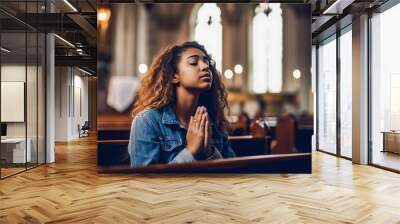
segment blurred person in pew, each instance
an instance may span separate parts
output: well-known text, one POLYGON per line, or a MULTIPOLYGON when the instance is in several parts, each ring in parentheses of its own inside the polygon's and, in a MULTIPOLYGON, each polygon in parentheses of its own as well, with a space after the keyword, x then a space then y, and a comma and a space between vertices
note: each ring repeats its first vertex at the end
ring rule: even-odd
POLYGON ((257 95, 256 100, 257 98, 258 109, 256 113, 254 118, 255 120, 260 119, 264 119, 266 108, 266 104, 262 96, 261 95, 257 95))
POLYGON ((227 101, 227 94, 214 62, 203 46, 195 42, 186 42, 181 45, 177 45, 163 49, 153 61, 148 72, 142 80, 136 98, 132 113, 133 118, 128 149, 131 159, 131 166, 145 166, 151 164, 189 163, 200 160, 209 160, 236 157, 230 146, 227 136, 229 125, 224 113, 228 106, 227 101))
POLYGON ((237 117, 237 121, 234 123, 232 133, 233 136, 239 136, 248 135, 251 122, 251 120, 248 114, 245 112, 244 107, 244 103, 242 102, 240 102, 240 113, 237 117))

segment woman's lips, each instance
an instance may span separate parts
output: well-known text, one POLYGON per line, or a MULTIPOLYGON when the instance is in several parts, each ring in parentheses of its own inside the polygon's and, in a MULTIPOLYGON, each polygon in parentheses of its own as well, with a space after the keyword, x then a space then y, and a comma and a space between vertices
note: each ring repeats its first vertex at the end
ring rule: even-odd
POLYGON ((209 73, 205 73, 199 77, 201 78, 199 79, 210 82, 212 79, 210 74, 209 73))
POLYGON ((211 77, 209 76, 204 76, 200 78, 200 79, 204 81, 211 82, 211 77))

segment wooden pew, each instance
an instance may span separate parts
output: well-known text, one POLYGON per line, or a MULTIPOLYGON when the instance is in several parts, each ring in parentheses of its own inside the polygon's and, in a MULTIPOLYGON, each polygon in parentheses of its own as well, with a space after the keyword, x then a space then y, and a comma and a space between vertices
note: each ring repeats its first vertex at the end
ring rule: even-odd
POLYGON ((170 164, 157 164, 139 167, 123 166, 98 166, 98 173, 106 174, 117 173, 197 173, 311 173, 311 153, 293 153, 295 154, 263 155, 259 156, 241 157, 220 160, 200 161, 192 163, 170 164))
MULTIPOLYGON (((97 140, 98 154, 98 165, 101 166, 120 165, 129 164, 129 156, 127 147, 128 147, 129 140, 107 139, 105 140, 97 140)), ((269 146, 270 138, 269 136, 264 137, 244 136, 229 136, 231 146, 235 153, 237 157, 252 156, 270 154, 270 150, 269 146)))
POLYGON ((98 126, 97 135, 97 165, 101 166, 129 164, 129 155, 127 150, 127 146, 129 141, 130 128, 132 120, 132 117, 129 115, 102 115, 97 117, 97 128, 98 126))
POLYGON ((276 145, 272 146, 272 150, 271 150, 273 154, 282 154, 293 153, 296 151, 295 146, 295 120, 292 116, 288 115, 285 116, 281 117, 278 120, 278 121, 275 134, 277 143, 276 145))
POLYGON ((235 153, 237 157, 248 156, 261 155, 270 154, 270 137, 268 136, 260 137, 249 135, 245 135, 247 136, 229 136, 228 138, 230 142, 231 146, 235 153))
POLYGON ((128 146, 129 140, 97 140, 97 165, 101 166, 122 165, 126 165, 130 163, 130 157, 128 151, 128 146))
POLYGON ((311 152, 312 146, 312 137, 314 130, 314 123, 313 116, 309 115, 303 115, 298 119, 298 123, 296 131, 295 139, 295 143, 297 151, 298 152, 311 152))

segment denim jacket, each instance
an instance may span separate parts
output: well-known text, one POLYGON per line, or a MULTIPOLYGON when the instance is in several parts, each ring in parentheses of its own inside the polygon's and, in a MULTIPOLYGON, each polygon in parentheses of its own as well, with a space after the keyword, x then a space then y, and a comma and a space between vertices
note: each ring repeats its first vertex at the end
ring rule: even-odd
MULTIPOLYGON (((186 148, 186 138, 187 130, 180 126, 171 104, 161 109, 149 109, 141 112, 136 116, 132 122, 128 149, 131 159, 131 166, 145 166, 151 164, 157 164, 161 163, 165 164, 172 163, 189 163, 197 160, 186 148)), ((234 153, 227 138, 221 134, 213 124, 211 124, 212 130, 212 138, 211 145, 214 149, 214 154, 210 156, 207 160, 214 159, 220 159, 224 158, 235 157, 234 153)))

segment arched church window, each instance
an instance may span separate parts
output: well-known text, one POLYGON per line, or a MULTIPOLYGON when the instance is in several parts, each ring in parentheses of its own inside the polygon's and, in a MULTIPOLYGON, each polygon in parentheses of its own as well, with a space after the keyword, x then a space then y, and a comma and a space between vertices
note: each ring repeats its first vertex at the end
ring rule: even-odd
POLYGON ((194 39, 204 46, 208 52, 216 62, 216 68, 221 72, 222 64, 222 32, 221 15, 221 11, 219 7, 218 7, 216 3, 204 3, 199 9, 197 13, 196 23, 195 28, 195 35, 194 39))
POLYGON ((282 11, 279 4, 277 3, 270 4, 262 3, 255 8, 255 16, 253 17, 252 36, 252 59, 251 63, 252 69, 251 82, 251 89, 256 93, 264 93, 268 92, 273 93, 280 93, 282 90, 282 34, 282 11))

